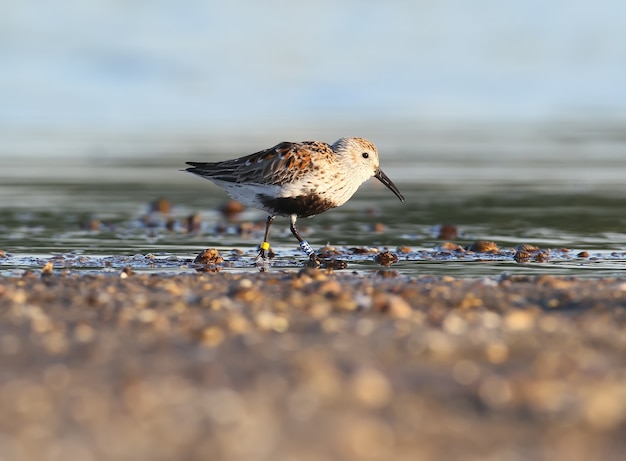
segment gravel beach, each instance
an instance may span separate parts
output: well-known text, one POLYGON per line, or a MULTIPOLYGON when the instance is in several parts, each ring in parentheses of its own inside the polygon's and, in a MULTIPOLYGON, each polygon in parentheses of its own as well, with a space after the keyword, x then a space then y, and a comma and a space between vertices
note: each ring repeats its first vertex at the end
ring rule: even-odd
POLYGON ((303 460, 407 460, 452 459, 476 460, 623 459, 626 441, 626 279, 595 280, 546 276, 463 279, 424 276, 411 279, 386 270, 366 276, 304 268, 300 271, 250 274, 214 273, 174 275, 66 275, 49 272, 0 278, 0 460, 303 460))

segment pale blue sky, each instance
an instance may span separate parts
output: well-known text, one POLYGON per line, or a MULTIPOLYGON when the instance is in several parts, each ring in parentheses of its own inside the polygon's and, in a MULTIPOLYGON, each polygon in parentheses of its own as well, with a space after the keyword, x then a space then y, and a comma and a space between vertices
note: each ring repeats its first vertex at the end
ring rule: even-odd
POLYGON ((626 3, 615 0, 582 1, 562 0, 545 1, 451 0, 374 2, 359 0, 320 0, 313 2, 264 1, 209 2, 200 0, 69 1, 26 0, 18 2, 0 0, 0 132, 16 129, 137 131, 168 129, 219 131, 226 127, 267 125, 273 129, 283 123, 306 125, 312 121, 413 119, 448 120, 536 120, 575 116, 625 117, 626 106, 626 3))

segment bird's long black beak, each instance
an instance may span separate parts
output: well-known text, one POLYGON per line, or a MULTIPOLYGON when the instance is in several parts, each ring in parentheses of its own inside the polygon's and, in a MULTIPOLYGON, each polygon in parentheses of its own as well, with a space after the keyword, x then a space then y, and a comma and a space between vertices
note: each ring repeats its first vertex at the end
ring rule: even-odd
POLYGON ((374 176, 393 192, 400 200, 401 202, 405 202, 405 199, 393 182, 389 179, 385 173, 379 168, 375 172, 374 176))

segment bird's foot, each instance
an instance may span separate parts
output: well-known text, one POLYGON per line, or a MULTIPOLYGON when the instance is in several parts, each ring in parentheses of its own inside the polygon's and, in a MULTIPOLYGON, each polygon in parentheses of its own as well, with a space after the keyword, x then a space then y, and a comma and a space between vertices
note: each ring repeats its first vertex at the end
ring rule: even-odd
POLYGON ((265 241, 259 245, 259 252, 255 260, 256 261, 260 260, 261 259, 265 260, 273 256, 273 252, 270 250, 270 246, 269 242, 265 241))
POLYGON ((309 260, 306 262, 306 266, 309 267, 314 268, 318 268, 322 265, 320 260, 315 253, 314 253, 309 256, 309 260))
POLYGON ((270 247, 268 242, 262 242, 259 246, 259 252, 254 261, 254 265, 258 266, 261 265, 266 265, 269 261, 269 259, 274 257, 274 254, 270 247))
POLYGON ((254 266, 261 272, 266 272, 271 266, 270 260, 267 256, 267 255, 260 252, 259 253, 254 260, 253 266, 254 266))
POLYGON ((301 240, 299 245, 302 251, 310 257, 306 264, 309 267, 317 268, 321 265, 320 261, 315 252, 309 243, 305 240, 301 240))

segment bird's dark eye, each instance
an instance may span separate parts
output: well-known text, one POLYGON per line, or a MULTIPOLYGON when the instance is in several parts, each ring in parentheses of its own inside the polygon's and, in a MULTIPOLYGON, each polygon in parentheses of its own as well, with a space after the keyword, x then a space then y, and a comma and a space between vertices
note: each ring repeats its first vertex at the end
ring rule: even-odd
POLYGON ((363 152, 362 155, 363 158, 367 158, 369 157, 369 153, 365 152, 363 152))

